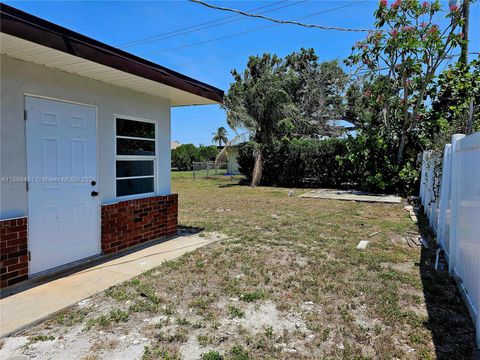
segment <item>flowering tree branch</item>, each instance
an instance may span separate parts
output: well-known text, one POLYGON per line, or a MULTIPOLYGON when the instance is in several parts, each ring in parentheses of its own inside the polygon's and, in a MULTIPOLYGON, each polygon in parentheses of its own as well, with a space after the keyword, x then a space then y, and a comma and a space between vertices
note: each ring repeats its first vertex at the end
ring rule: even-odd
POLYGON ((398 139, 397 163, 402 163, 405 148, 409 134, 421 118, 420 113, 425 102, 427 87, 432 81, 440 65, 448 56, 451 50, 462 43, 463 34, 457 30, 462 23, 461 12, 458 6, 452 4, 446 16, 450 19, 450 23, 442 29, 434 21, 435 16, 442 12, 439 0, 431 2, 426 1, 421 3, 417 0, 397 0, 389 5, 387 0, 381 0, 375 14, 377 20, 375 25, 377 30, 369 33, 365 40, 356 43, 352 48, 352 54, 345 62, 350 65, 364 67, 370 70, 372 78, 384 77, 388 80, 379 92, 375 102, 383 107, 383 116, 392 117, 400 115, 401 126, 394 137, 398 139), (384 72, 378 69, 389 69, 384 72))

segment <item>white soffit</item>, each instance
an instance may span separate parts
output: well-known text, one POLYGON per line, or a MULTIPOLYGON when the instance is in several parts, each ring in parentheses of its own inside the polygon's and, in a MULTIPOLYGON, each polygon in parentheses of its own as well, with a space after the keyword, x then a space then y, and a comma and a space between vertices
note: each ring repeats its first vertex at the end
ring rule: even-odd
POLYGON ((0 46, 1 54, 14 58, 38 64, 106 83, 134 90, 143 93, 169 99, 172 106, 204 105, 209 104, 218 104, 215 101, 166 85, 135 75, 131 74, 72 55, 3 33, 0 33, 0 46))

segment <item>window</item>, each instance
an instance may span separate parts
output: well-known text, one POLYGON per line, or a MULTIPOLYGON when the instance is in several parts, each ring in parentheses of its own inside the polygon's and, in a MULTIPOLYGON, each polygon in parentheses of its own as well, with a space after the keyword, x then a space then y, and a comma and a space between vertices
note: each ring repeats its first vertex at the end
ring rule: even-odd
POLYGON ((156 149, 156 128, 155 123, 121 118, 116 118, 116 191, 117 197, 131 196, 133 195, 154 193, 154 189, 156 149))

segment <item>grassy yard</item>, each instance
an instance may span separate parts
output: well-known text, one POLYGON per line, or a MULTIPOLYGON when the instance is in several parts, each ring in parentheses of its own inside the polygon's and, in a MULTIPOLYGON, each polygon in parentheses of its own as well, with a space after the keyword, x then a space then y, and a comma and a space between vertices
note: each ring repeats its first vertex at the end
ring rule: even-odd
MULTIPOLYGON (((28 331, 27 353, 34 354, 50 343, 63 339, 66 347, 79 346, 85 359, 108 358, 121 352, 146 359, 202 358, 207 359, 307 359, 329 358, 424 359, 443 358, 468 359, 474 356, 474 331, 465 307, 448 275, 432 271, 434 251, 408 245, 404 238, 418 236, 419 230, 400 205, 376 204, 297 198, 303 190, 295 190, 294 196, 288 196, 289 189, 238 186, 238 179, 192 180, 191 173, 173 173, 173 191, 179 193, 181 225, 202 228, 205 235, 213 231, 225 234, 224 240, 170 262, 139 277, 92 298, 87 305, 73 307, 28 331), (371 240, 365 251, 355 249, 359 240, 371 240)), ((60 351, 57 344, 50 355, 60 351)))

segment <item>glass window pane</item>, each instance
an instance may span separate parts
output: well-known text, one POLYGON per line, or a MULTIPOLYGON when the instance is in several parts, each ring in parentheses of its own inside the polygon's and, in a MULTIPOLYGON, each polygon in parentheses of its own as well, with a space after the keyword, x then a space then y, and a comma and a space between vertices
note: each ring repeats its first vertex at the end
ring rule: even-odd
POLYGON ((155 139, 155 124, 151 123, 122 119, 117 119, 116 123, 116 127, 117 135, 120 136, 139 137, 146 138, 150 138, 155 139))
POLYGON ((117 138, 117 155, 155 155, 155 141, 145 140, 137 140, 117 138))
POLYGON ((154 175, 154 169, 153 171, 154 166, 153 161, 147 160, 149 161, 116 161, 116 177, 124 177, 143 176, 154 175))
POLYGON ((124 179, 116 181, 117 185, 117 196, 122 196, 138 194, 147 193, 152 193, 154 190, 154 178, 141 178, 139 179, 124 179))

